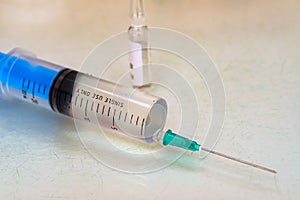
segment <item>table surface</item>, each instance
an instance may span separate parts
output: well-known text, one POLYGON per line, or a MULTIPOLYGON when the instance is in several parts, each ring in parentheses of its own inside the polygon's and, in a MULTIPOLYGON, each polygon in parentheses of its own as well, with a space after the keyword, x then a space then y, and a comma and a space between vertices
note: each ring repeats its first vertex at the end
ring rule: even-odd
MULTIPOLYGON (((17 101, 0 100, 0 178, 0 199, 192 199, 298 199, 300 194, 300 145, 300 125, 299 121, 300 111, 299 69, 300 56, 299 45, 300 25, 299 2, 270 0, 239 1, 233 0, 225 1, 209 0, 192 1, 154 0, 145 2, 148 26, 170 28, 188 35, 204 46, 218 67, 223 80, 226 98, 226 113, 222 134, 214 149, 219 151, 276 169, 279 174, 273 175, 211 155, 200 161, 194 161, 197 167, 189 168, 184 164, 193 154, 185 155, 171 165, 156 172, 145 174, 122 173, 105 166, 91 156, 82 144, 72 120, 17 101)), ((128 1, 112 0, 73 1, 69 0, 35 1, 5 0, 0 3, 0 48, 2 52, 7 52, 15 47, 22 47, 35 53, 40 57, 56 63, 78 69, 89 52, 101 42, 113 35, 128 29, 128 1)))

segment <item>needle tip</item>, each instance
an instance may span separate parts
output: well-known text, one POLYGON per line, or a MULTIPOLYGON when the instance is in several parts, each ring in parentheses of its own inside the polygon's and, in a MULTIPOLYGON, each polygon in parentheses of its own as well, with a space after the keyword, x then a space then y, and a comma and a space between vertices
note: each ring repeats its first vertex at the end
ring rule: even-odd
POLYGON ((201 150, 220 156, 224 158, 230 159, 230 160, 238 162, 246 165, 251 166, 255 168, 269 172, 275 174, 277 174, 277 171, 274 170, 269 168, 265 167, 252 163, 250 163, 250 162, 239 159, 233 157, 222 153, 207 149, 202 147, 201 150))

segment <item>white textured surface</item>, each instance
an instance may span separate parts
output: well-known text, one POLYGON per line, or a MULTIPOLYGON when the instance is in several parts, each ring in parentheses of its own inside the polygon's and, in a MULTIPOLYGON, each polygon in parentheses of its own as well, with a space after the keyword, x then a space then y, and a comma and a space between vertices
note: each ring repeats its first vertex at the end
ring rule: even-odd
MULTIPOLYGON (((190 168, 185 167, 184 162, 189 158, 183 158, 164 170, 152 174, 138 175, 123 174, 104 167, 90 156, 81 145, 72 121, 68 119, 20 102, 7 102, 0 99, 0 199, 181 199, 298 199, 300 194, 300 146, 300 104, 299 76, 300 48, 300 3, 296 1, 231 1, 203 0, 199 1, 147 0, 146 5, 148 25, 171 28, 186 33, 204 45, 220 68, 226 92, 226 117, 222 136, 216 147, 220 151, 277 169, 279 173, 275 176, 211 156, 202 162, 200 167, 190 168)), ((17 46, 23 47, 48 60, 68 66, 78 66, 92 48, 111 35, 126 30, 129 22, 127 1, 94 1, 73 1, 61 0, 47 1, 1 0, 0 5, 0 50, 6 52, 17 46)))

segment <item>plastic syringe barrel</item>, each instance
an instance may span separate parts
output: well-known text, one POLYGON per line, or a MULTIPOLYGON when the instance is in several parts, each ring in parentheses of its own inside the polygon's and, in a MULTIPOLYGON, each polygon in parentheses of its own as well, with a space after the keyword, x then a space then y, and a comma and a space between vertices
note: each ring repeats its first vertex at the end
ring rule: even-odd
POLYGON ((19 49, 15 49, 7 54, 0 53, 0 96, 13 97, 41 106, 68 116, 103 126, 125 134, 131 137, 148 142, 159 141, 162 136, 162 131, 166 122, 167 110, 167 104, 165 100, 159 97, 151 95, 101 79, 39 59, 34 56, 19 49))
POLYGON ((32 54, 21 49, 17 48, 11 51, 7 54, 1 53, 0 56, 0 96, 9 97, 14 97, 28 102, 33 103, 48 109, 52 109, 50 103, 50 97, 51 87, 55 80, 58 76, 65 68, 61 66, 51 63, 42 60, 37 58, 32 54))
POLYGON ((7 55, 1 52, 0 53, 0 61, 7 55))

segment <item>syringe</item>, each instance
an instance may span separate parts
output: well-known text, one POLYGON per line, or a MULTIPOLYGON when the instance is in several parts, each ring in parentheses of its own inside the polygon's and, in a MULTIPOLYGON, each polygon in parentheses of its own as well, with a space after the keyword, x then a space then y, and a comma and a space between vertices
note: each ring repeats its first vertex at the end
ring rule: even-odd
POLYGON ((164 131, 167 114, 167 102, 162 98, 144 93, 136 89, 129 88, 73 70, 39 59, 34 56, 19 49, 14 49, 7 54, 0 53, 0 97, 14 97, 71 117, 100 125, 133 138, 141 140, 147 143, 158 142, 165 146, 170 145, 192 151, 198 151, 202 150, 245 164, 273 173, 277 171, 231 157, 215 151, 203 148, 197 142, 176 134, 170 130, 164 131))

